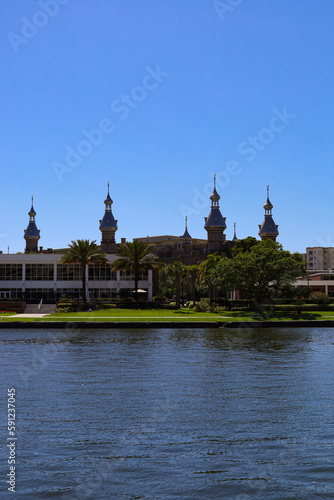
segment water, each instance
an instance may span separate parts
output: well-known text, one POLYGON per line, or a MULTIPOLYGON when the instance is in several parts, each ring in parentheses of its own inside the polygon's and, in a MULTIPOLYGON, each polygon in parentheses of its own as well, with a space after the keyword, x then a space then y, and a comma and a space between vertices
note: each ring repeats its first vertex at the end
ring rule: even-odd
MULTIPOLYGON (((334 417, 333 372, 334 330, 325 329, 211 330, 87 330, 79 329, 43 332, 31 330, 0 330, 2 399, 1 406, 1 436, 6 439, 7 388, 16 388, 17 429, 16 499, 179 499, 317 499, 334 498, 334 417)), ((6 446, 1 451, 1 498, 10 498, 5 482, 8 471, 6 446)))

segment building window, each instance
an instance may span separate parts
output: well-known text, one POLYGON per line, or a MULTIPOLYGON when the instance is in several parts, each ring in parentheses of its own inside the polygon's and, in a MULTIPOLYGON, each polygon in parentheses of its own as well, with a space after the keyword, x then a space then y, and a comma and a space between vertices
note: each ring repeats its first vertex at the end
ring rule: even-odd
POLYGON ((111 266, 97 265, 93 265, 95 266, 89 266, 88 271, 88 280, 106 281, 117 280, 117 274, 114 270, 113 272, 111 266))
POLYGON ((22 264, 0 264, 0 281, 21 281, 22 279, 22 264))
POLYGON ((24 293, 25 293, 25 301, 28 303, 36 303, 43 299, 43 301, 50 302, 54 302, 55 300, 55 294, 53 289, 33 288, 27 288, 24 293))
POLYGON ((89 294, 91 299, 108 298, 116 297, 117 295, 117 288, 90 288, 89 290, 89 294))
POLYGON ((26 275, 25 279, 28 281, 53 281, 54 279, 54 268, 53 264, 26 264, 26 275))
POLYGON ((82 297, 82 290, 78 288, 58 288, 57 291, 58 298, 66 298, 81 299, 82 297))
POLYGON ((125 272, 121 271, 120 275, 120 279, 121 281, 125 281, 126 279, 126 281, 133 280, 134 278, 133 274, 130 272, 125 272))
POLYGON ((57 280, 62 281, 81 281, 82 277, 81 276, 81 269, 79 264, 57 264, 57 280))

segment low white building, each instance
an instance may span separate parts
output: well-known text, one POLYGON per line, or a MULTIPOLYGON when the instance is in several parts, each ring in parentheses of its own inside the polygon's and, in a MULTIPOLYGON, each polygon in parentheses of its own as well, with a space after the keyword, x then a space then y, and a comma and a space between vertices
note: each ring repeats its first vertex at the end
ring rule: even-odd
MULTIPOLYGON (((38 248, 40 232, 36 224, 36 212, 34 208, 32 199, 31 207, 28 213, 29 217, 28 225, 24 232, 24 237, 26 244, 24 254, 4 254, 0 251, 0 299, 8 299, 16 297, 28 303, 37 303, 43 298, 43 302, 50 303, 55 302, 62 297, 73 297, 80 298, 82 294, 82 279, 79 265, 61 264, 60 260, 66 249, 51 249, 43 250, 43 246, 38 248)), ((114 272, 111 265, 95 265, 86 267, 86 297, 93 299, 107 297, 113 297, 128 298, 133 296, 134 286, 134 275, 120 271, 114 272)), ((118 258, 115 237, 117 229, 117 222, 114 218, 112 211, 112 200, 109 193, 109 182, 108 191, 105 201, 105 212, 99 226, 102 234, 101 249, 105 254, 110 264, 118 258)), ((142 275, 137 286, 146 299, 153 300, 153 281, 152 270, 145 275, 142 275)))
MULTIPOLYGON (((54 302, 63 296, 81 297, 82 288, 81 274, 79 265, 65 265, 60 263, 62 254, 58 253, 32 254, 0 254, 0 299, 17 297, 29 303, 35 303, 43 299, 43 302, 54 302)), ((86 267, 86 289, 87 297, 93 298, 112 297, 131 297, 134 289, 134 278, 132 274, 112 271, 111 266, 99 265, 86 267)), ((140 290, 146 290, 148 300, 152 300, 153 280, 151 271, 146 275, 142 275, 138 285, 140 290)), ((114 254, 106 254, 107 259, 111 264, 118 256, 114 254)))

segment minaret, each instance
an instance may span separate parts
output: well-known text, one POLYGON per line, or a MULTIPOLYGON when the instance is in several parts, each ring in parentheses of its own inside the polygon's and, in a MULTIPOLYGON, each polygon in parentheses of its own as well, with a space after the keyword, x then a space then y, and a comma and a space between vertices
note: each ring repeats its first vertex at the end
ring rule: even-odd
POLYGON ((216 189, 216 175, 214 175, 214 189, 212 194, 210 197, 212 203, 211 206, 211 210, 209 214, 205 219, 205 223, 204 227, 207 231, 208 247, 208 252, 212 252, 221 251, 223 247, 223 244, 226 238, 224 231, 226 228, 226 218, 222 216, 219 207, 219 203, 220 197, 216 189))
POLYGON ((263 207, 265 210, 265 217, 261 225, 259 225, 259 233, 258 233, 261 238, 261 240, 265 240, 269 239, 275 241, 279 234, 278 229, 278 225, 276 225, 273 219, 272 214, 272 210, 273 206, 269 199, 269 184, 267 187, 267 200, 263 207))
POLYGON ((36 213, 33 206, 33 195, 32 198, 32 203, 30 211, 28 212, 29 218, 29 222, 27 227, 24 233, 24 239, 26 240, 26 244, 25 253, 34 253, 38 252, 38 241, 40 238, 40 229, 39 231, 36 225, 35 220, 36 213))
POLYGON ((185 216, 185 231, 183 235, 180 237, 184 240, 182 245, 187 245, 191 244, 191 239, 192 239, 188 231, 187 224, 187 222, 188 216, 185 216))
POLYGON ((108 253, 116 253, 117 249, 115 238, 115 233, 117 229, 117 220, 115 220, 112 211, 112 206, 113 202, 110 196, 109 191, 109 181, 108 183, 108 191, 106 199, 104 200, 105 206, 105 213, 102 220, 98 221, 100 222, 99 230, 100 229, 102 234, 101 245, 101 251, 108 253))
POLYGON ((235 241, 239 241, 238 240, 236 233, 236 222, 234 222, 234 236, 232 241, 237 242, 235 241))

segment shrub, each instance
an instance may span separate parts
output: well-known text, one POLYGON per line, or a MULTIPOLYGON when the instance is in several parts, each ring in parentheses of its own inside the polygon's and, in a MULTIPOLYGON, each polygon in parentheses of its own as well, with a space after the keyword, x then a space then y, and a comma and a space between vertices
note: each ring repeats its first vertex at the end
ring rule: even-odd
POLYGON ((313 294, 312 292, 310 299, 312 303, 317 304, 328 304, 330 303, 330 299, 328 295, 322 292, 314 292, 313 294))
POLYGON ((194 307, 195 311, 198 312, 206 312, 210 310, 210 302, 208 298, 202 298, 199 303, 197 303, 194 307))
POLYGON ((70 305, 68 306, 66 306, 58 307, 55 312, 58 313, 67 313, 76 312, 76 308, 74 306, 70 305))

